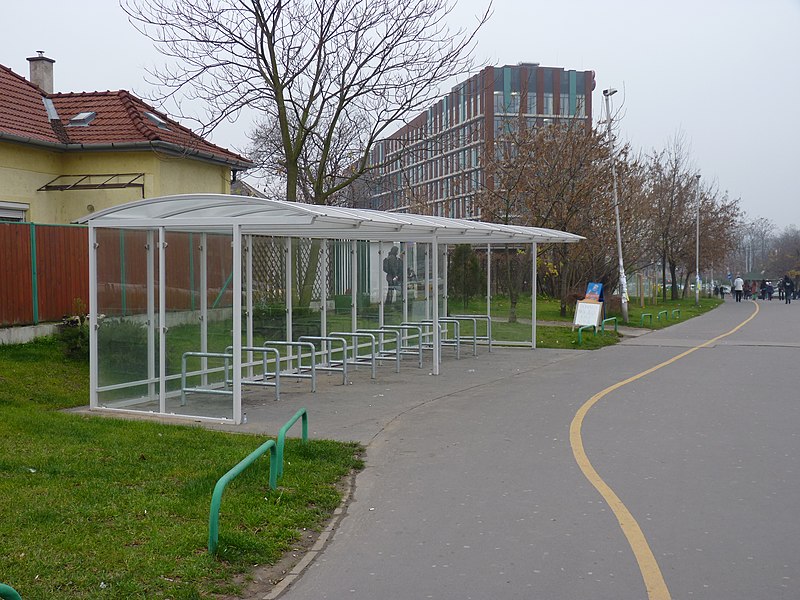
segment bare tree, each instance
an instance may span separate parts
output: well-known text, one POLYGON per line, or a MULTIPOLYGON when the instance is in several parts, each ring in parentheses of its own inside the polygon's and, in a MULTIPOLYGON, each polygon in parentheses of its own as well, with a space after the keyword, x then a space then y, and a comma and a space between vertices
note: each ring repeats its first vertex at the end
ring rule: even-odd
MULTIPOLYGON (((616 285, 618 279, 613 205, 611 193, 610 145, 606 134, 597 129, 588 129, 584 121, 575 120, 532 128, 508 122, 495 142, 494 152, 486 152, 487 187, 481 195, 480 204, 484 218, 492 221, 560 229, 583 235, 587 239, 576 245, 559 245, 543 249, 549 259, 543 280, 551 283, 551 293, 561 299, 561 313, 565 316, 570 297, 580 293, 579 286, 589 280, 602 282, 609 287, 616 285)), ((637 161, 629 161, 628 147, 616 153, 617 169, 620 179, 620 204, 626 250, 632 254, 634 264, 639 264, 644 240, 641 215, 643 202, 641 169, 637 161)), ((507 280, 512 308, 520 270, 510 263, 507 269, 507 280)))
POLYGON ((792 279, 796 279, 800 274, 800 232, 795 226, 788 226, 783 231, 775 236, 773 242, 773 248, 768 268, 771 275, 776 276, 789 274, 792 279))
POLYGON ((746 225, 747 237, 751 254, 751 264, 754 270, 765 270, 768 264, 770 251, 773 241, 773 237, 777 227, 768 219, 759 217, 748 221, 746 225))
POLYGON ((662 281, 663 299, 666 300, 667 277, 666 272, 670 269, 671 279, 671 297, 676 300, 679 292, 677 271, 678 265, 688 261, 689 242, 692 238, 691 198, 694 191, 694 173, 689 163, 689 154, 683 133, 677 132, 667 149, 654 152, 649 158, 649 188, 650 202, 653 208, 653 245, 662 267, 662 281))
POLYGON ((648 175, 647 188, 653 216, 652 237, 652 248, 662 267, 663 300, 667 298, 667 269, 670 273, 671 289, 670 295, 673 300, 688 293, 691 276, 695 274, 697 226, 699 217, 701 251, 699 256, 701 269, 722 263, 736 247, 737 231, 740 218, 739 200, 720 193, 714 183, 703 185, 702 180, 697 180, 697 172, 691 164, 689 152, 683 134, 678 132, 665 150, 656 151, 648 157, 648 175))
MULTIPOLYGON (((162 92, 160 101, 202 100, 206 111, 201 121, 206 132, 248 108, 262 116, 252 135, 253 153, 267 173, 284 184, 284 199, 324 205, 367 171, 373 143, 410 115, 424 108, 438 93, 439 84, 469 71, 475 33, 489 17, 490 7, 477 21, 475 29, 451 31, 446 22, 455 4, 450 0, 426 0, 408 3, 391 0, 298 0, 286 2, 278 0, 121 0, 121 5, 139 31, 156 42, 160 51, 174 61, 172 65, 152 73, 162 92)), ((320 255, 317 241, 294 293, 302 306, 309 303, 320 255)))
POLYGON ((725 193, 721 193, 717 190, 716 185, 712 184, 701 189, 699 210, 700 222, 700 255, 699 259, 701 270, 706 269, 725 266, 725 260, 737 246, 737 224, 741 218, 739 199, 732 199, 725 193))
POLYGON ((446 22, 455 4, 450 0, 426 0, 418 2, 339 0, 184 0, 121 0, 121 5, 139 31, 156 42, 159 50, 173 61, 172 65, 152 73, 162 92, 160 100, 174 99, 180 107, 184 100, 201 100, 206 114, 200 121, 207 132, 225 120, 235 118, 245 107, 263 116, 253 141, 264 142, 264 165, 285 182, 285 199, 324 204, 366 171, 370 151, 377 140, 414 112, 421 110, 437 95, 440 83, 468 72, 472 65, 470 56, 476 31, 489 18, 489 9, 478 18, 475 29, 451 31, 446 22))

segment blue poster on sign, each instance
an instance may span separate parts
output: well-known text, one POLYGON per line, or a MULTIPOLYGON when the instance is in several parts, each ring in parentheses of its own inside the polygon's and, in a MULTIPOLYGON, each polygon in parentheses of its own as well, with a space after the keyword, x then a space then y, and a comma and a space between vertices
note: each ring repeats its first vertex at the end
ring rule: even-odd
POLYGON ((603 289, 603 283, 592 282, 588 283, 588 284, 584 300, 598 302, 602 301, 603 297, 602 291, 603 289))

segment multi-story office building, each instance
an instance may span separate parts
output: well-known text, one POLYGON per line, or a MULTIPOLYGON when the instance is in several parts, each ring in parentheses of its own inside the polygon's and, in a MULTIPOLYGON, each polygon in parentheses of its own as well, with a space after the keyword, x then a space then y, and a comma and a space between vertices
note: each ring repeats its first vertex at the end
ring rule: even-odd
POLYGON ((484 172, 485 153, 493 150, 493 142, 509 123, 533 127, 566 120, 580 120, 592 126, 592 92, 595 86, 594 72, 541 66, 536 63, 522 63, 514 66, 488 67, 452 88, 451 92, 391 136, 375 144, 370 160, 373 170, 354 190, 353 205, 375 209, 474 219, 480 218, 476 197, 480 190, 491 183, 484 172))

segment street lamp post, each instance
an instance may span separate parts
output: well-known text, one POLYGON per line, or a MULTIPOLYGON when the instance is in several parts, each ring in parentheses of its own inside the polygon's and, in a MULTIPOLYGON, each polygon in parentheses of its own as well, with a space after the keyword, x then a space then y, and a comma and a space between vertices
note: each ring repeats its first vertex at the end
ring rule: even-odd
POLYGON ((612 136, 612 121, 609 98, 618 91, 613 88, 603 90, 607 119, 607 133, 610 146, 610 155, 612 172, 613 188, 613 199, 615 214, 619 272, 621 301, 621 307, 623 319, 626 323, 629 321, 628 312, 628 300, 627 283, 624 269, 622 249, 620 220, 615 162, 615 153, 614 142, 612 136))
POLYGON ((695 296, 695 306, 699 306, 699 288, 700 284, 699 263, 700 235, 700 182, 701 174, 695 175, 696 183, 696 273, 695 296))

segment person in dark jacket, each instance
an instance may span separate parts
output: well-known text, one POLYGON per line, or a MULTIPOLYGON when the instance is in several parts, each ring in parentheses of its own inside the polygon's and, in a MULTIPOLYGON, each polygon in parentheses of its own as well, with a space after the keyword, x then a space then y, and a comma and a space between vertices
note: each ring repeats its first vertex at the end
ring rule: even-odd
POLYGON ((786 304, 790 304, 794 293, 794 283, 790 276, 786 274, 783 280, 784 298, 786 304))
POLYGON ((383 262, 383 270, 386 274, 387 288, 387 294, 385 304, 390 305, 393 301, 401 299, 400 293, 402 278, 402 271, 403 267, 401 258, 398 255, 398 247, 393 245, 388 255, 383 262))

